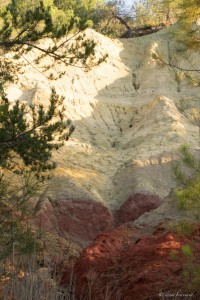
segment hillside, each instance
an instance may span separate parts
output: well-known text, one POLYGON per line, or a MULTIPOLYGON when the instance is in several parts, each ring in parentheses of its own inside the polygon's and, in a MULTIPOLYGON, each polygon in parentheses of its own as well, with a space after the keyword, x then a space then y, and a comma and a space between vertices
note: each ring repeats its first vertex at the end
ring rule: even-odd
MULTIPOLYGON (((39 53, 35 48, 14 62, 21 65, 22 69, 16 82, 7 86, 8 100, 13 101, 19 99, 29 104, 34 103, 47 105, 52 86, 56 88, 57 93, 65 97, 66 115, 75 124, 75 130, 63 147, 53 154, 53 160, 58 164, 53 177, 42 189, 39 197, 31 202, 35 208, 35 214, 32 223, 45 231, 45 255, 53 256, 58 263, 74 260, 83 248, 87 246, 95 239, 94 244, 85 249, 78 260, 76 267, 83 272, 84 276, 77 271, 78 289, 82 288, 83 277, 88 278, 88 268, 94 266, 106 276, 107 261, 115 276, 124 275, 120 284, 124 285, 125 274, 120 272, 115 264, 118 259, 122 267, 127 266, 126 254, 131 256, 132 251, 138 255, 143 248, 151 244, 153 253, 149 254, 151 261, 155 258, 155 264, 162 262, 162 256, 154 257, 154 249, 162 255, 162 247, 168 247, 165 258, 168 264, 168 256, 171 250, 180 249, 186 240, 178 239, 170 234, 160 238, 160 232, 165 233, 162 224, 168 221, 181 219, 183 215, 173 202, 172 191, 178 184, 172 166, 179 157, 179 147, 184 144, 189 144, 192 150, 199 151, 199 128, 192 118, 192 112, 194 108, 200 109, 199 96, 200 88, 197 83, 200 79, 198 73, 193 72, 189 79, 181 69, 198 69, 200 57, 191 51, 176 54, 177 43, 170 34, 174 26, 150 35, 133 39, 112 40, 90 29, 86 30, 86 36, 95 40, 97 44, 96 58, 108 53, 107 60, 88 71, 81 67, 67 66, 61 63, 54 63, 50 57, 45 57, 37 64, 39 53), (167 65, 171 55, 176 63, 174 69, 167 65), (105 269, 101 270, 101 261, 105 269), (152 238, 144 237, 153 234, 152 238), (160 62, 166 62, 166 66, 160 62), (121 256, 124 260, 120 261, 121 256)), ((132 299, 130 293, 138 293, 143 286, 134 281, 134 290, 130 292, 127 287, 127 300, 132 299)), ((68 276, 67 271, 61 282, 66 285, 68 276)), ((102 282, 97 283, 95 293, 98 293, 102 282)), ((165 272, 163 276, 174 266, 173 262, 165 272)), ((161 277, 161 282, 156 288, 160 288, 165 277, 161 277)), ((133 269, 137 264, 133 257, 132 263, 133 269)), ((52 44, 52 40, 45 40, 46 45, 52 44)), ((150 284, 156 279, 148 277, 150 284)), ((144 266, 144 273, 148 261, 148 256, 144 266)), ((186 282, 181 279, 178 286, 186 282)), ((7 53, 6 56, 12 57, 13 53, 7 53)), ((200 247, 195 239, 195 247, 200 247)), ((111 299, 116 299, 116 293, 111 299)), ((175 264, 178 271, 180 266, 175 264)), ((154 275, 158 277, 159 271, 154 275)), ((152 287, 151 292, 156 292, 152 287)))
MULTIPOLYGON (((199 148, 199 135, 198 126, 193 125, 190 120, 191 109, 199 106, 198 97, 200 87, 188 83, 187 79, 177 80, 178 76, 182 76, 180 71, 161 65, 152 57, 158 54, 166 62, 169 54, 166 45, 168 38, 168 28, 152 35, 134 39, 112 40, 101 35, 90 29, 86 31, 86 36, 94 38, 97 43, 97 56, 108 52, 109 56, 106 61, 86 72, 81 68, 59 64, 44 72, 45 66, 51 64, 51 60, 48 56, 42 60, 39 65, 33 63, 39 54, 34 49, 19 60, 23 65, 23 72, 19 77, 18 82, 8 87, 8 96, 12 101, 18 98, 29 103, 46 103, 53 85, 57 92, 65 97, 66 114, 75 124, 76 128, 69 141, 53 156, 58 165, 54 178, 45 189, 39 202, 40 206, 44 203, 51 206, 54 201, 60 199, 67 206, 67 199, 73 199, 99 202, 114 214, 130 196, 136 193, 151 194, 159 196, 162 200, 168 196, 177 183, 172 168, 173 161, 177 159, 177 151, 180 145, 187 143, 194 149, 199 148), (60 72, 66 72, 61 78, 57 77, 60 72), (53 76, 53 80, 48 79, 49 75, 53 76)), ((195 68, 199 63, 199 56, 188 53, 189 57, 180 56, 177 61, 178 65, 187 68, 192 64, 195 68)), ((171 51, 176 48, 176 42, 171 42, 171 51)))
MULTIPOLYGON (((152 58, 152 53, 157 53, 167 62, 168 56, 166 44, 168 36, 166 29, 155 34, 135 39, 112 40, 102 36, 91 30, 87 30, 87 35, 94 38, 98 42, 97 53, 109 53, 107 61, 87 72, 79 68, 57 65, 52 69, 44 72, 42 67, 50 63, 49 58, 45 58, 39 65, 32 66, 33 62, 37 57, 36 51, 32 51, 24 57, 24 73, 20 75, 18 83, 10 86, 7 91, 11 100, 19 98, 24 101, 39 103, 46 103, 51 86, 55 86, 57 92, 65 97, 66 111, 67 116, 74 122, 76 128, 69 141, 54 157, 58 165, 55 178, 50 185, 48 193, 54 198, 81 197, 87 197, 101 202, 112 210, 118 209, 128 196, 134 192, 144 192, 156 194, 163 198, 167 196, 176 184, 171 167, 171 163, 176 157, 178 147, 187 142, 193 149, 199 146, 198 126, 193 125, 185 116, 190 114, 193 107, 198 106, 198 99, 199 87, 191 85, 185 80, 178 82, 177 77, 179 72, 166 66, 162 66, 152 58), (50 81, 47 77, 52 73, 55 79, 63 70, 66 74, 59 78, 50 81), (180 112, 185 105, 185 113, 180 112)), ((198 66, 199 57, 191 54, 189 59, 180 58, 177 64, 187 67, 191 64, 198 66)), ((173 48, 177 46, 172 42, 173 48)))

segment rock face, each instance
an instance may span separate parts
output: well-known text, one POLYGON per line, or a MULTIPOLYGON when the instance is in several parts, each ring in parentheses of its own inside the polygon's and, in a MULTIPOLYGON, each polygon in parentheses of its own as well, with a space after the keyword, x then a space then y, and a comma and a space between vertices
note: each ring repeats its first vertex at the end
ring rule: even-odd
POLYGON ((97 202, 89 200, 71 199, 58 199, 54 201, 46 201, 42 208, 38 212, 35 217, 36 224, 50 232, 56 232, 60 234, 60 236, 73 238, 73 240, 77 241, 83 245, 94 239, 100 232, 109 231, 112 227, 112 217, 108 209, 108 208, 97 202))
MULTIPOLYGON (((52 86, 56 88, 57 93, 65 97, 66 114, 72 121, 76 128, 69 140, 60 150, 54 153, 53 158, 58 165, 53 179, 42 193, 37 206, 43 208, 38 214, 44 227, 63 235, 67 234, 72 235, 78 240, 87 241, 93 239, 95 235, 110 228, 112 222, 111 211, 115 215, 118 210, 119 223, 132 220, 155 207, 159 204, 159 198, 164 199, 176 185, 172 169, 172 162, 177 159, 177 150, 180 145, 187 143, 193 148, 199 149, 199 129, 189 119, 193 107, 199 107, 200 86, 193 83, 199 81, 198 74, 192 73, 191 83, 182 72, 161 64, 158 57, 167 63, 169 58, 169 50, 171 58, 180 68, 198 68, 200 61, 200 56, 188 52, 186 58, 177 54, 177 45, 175 40, 169 43, 169 29, 164 29, 154 34, 134 39, 112 40, 97 33, 90 29, 86 31, 86 37, 94 39, 97 44, 96 55, 110 54, 106 61, 87 72, 82 69, 53 62, 48 56, 41 59, 40 63, 36 65, 36 60, 40 53, 36 50, 31 50, 17 61, 23 66, 17 83, 8 86, 7 91, 10 101, 18 99, 26 102, 47 105, 52 86), (135 196, 129 197, 139 193, 145 195, 158 195, 140 199, 135 196), (50 63, 51 69, 46 68, 50 63)), ((47 46, 53 42, 46 40, 47 46)))
POLYGON ((118 224, 125 223, 131 221, 133 221, 140 217, 140 216, 146 212, 148 212, 156 208, 161 204, 161 200, 158 196, 154 195, 146 195, 138 193, 129 197, 128 200, 123 203, 119 210, 117 214, 117 222, 118 224))
MULTIPOLYGON (((116 230, 106 234, 101 234, 95 239, 94 243, 83 251, 75 267, 75 272, 77 292, 77 299, 89 299, 102 300, 107 298, 111 300, 122 299, 126 300, 139 299, 168 299, 167 294, 177 295, 177 293, 190 295, 191 299, 199 299, 199 294, 195 294, 195 286, 190 293, 187 289, 191 283, 195 284, 193 280, 194 273, 190 273, 190 283, 184 273, 189 268, 187 255, 183 255, 182 247, 186 245, 192 245, 195 260, 194 267, 199 261, 199 257, 197 254, 200 248, 199 235, 198 229, 194 232, 193 236, 187 237, 179 236, 170 232, 165 233, 161 227, 153 236, 148 236, 137 238, 139 231, 137 228, 128 228, 124 226, 116 230)), ((68 280, 68 273, 63 274, 62 284, 67 284, 68 280)))
MULTIPOLYGON (((10 100, 19 99, 24 101, 47 104, 51 85, 55 87, 57 92, 65 97, 66 114, 74 123, 76 128, 70 139, 62 149, 55 153, 54 160, 59 164, 54 179, 50 184, 45 194, 55 199, 76 198, 92 199, 102 203, 112 210, 118 209, 129 196, 138 192, 154 194, 164 198, 176 184, 171 167, 171 163, 176 157, 178 147, 184 143, 189 143, 193 147, 198 147, 198 127, 189 122, 182 112, 183 106, 188 117, 192 106, 199 105, 197 99, 200 91, 200 87, 189 85, 187 79, 176 71, 165 66, 161 67, 159 61, 154 58, 158 55, 166 62, 169 56, 167 45, 169 39, 168 29, 164 29, 154 34, 135 39, 112 40, 90 30, 86 30, 86 36, 94 39, 97 44, 97 55, 108 53, 109 57, 106 61, 87 72, 80 68, 54 63, 50 70, 46 70, 45 66, 52 62, 50 57, 43 58, 39 65, 33 64, 39 53, 35 50, 30 51, 19 62, 23 64, 23 74, 20 74, 18 82, 8 87, 8 95, 10 100), (52 80, 47 79, 51 72, 54 76, 52 80), (66 72, 60 79, 59 72, 66 72), (27 61, 36 66, 35 70, 27 61)), ((176 42, 170 43, 170 55, 177 60, 177 64, 186 68, 192 65, 199 66, 199 56, 188 53, 187 60, 182 57, 175 57, 176 42)))

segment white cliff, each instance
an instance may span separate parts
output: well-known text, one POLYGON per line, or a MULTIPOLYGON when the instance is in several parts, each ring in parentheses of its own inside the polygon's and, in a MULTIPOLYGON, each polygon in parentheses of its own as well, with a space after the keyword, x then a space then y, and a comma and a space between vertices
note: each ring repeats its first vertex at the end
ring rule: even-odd
MULTIPOLYGON (((189 114, 192 107, 199 105, 200 87, 190 84, 186 79, 178 80, 180 71, 162 65, 154 57, 158 55, 167 62, 169 57, 167 28, 158 33, 134 39, 112 40, 101 35, 91 30, 87 30, 86 35, 97 40, 97 55, 108 53, 109 57, 106 61, 87 72, 80 68, 56 64, 49 70, 44 71, 44 66, 52 62, 49 57, 44 58, 38 66, 34 62, 38 55, 36 50, 31 51, 19 60, 24 63, 23 73, 19 75, 18 82, 8 87, 8 95, 11 100, 19 98, 24 101, 39 103, 48 103, 48 97, 51 91, 51 86, 55 87, 57 92, 65 97, 66 114, 74 123, 76 128, 69 140, 58 152, 54 153, 54 159, 58 165, 55 175, 45 195, 55 199, 75 198, 82 199, 93 199, 103 203, 112 210, 116 209, 132 194, 136 192, 145 192, 165 197, 176 184, 172 169, 172 162, 176 159, 178 147, 186 142, 196 149, 199 145, 199 129, 188 120, 185 115, 189 114), (48 77, 52 72, 55 79, 49 81, 48 77), (59 72, 66 72, 60 79, 59 72), (185 114, 180 110, 184 104, 185 114)), ((186 68, 192 66, 197 67, 200 62, 200 56, 187 52, 188 56, 177 59, 177 64, 186 68)), ((177 45, 172 40, 171 48, 172 54, 177 45)))

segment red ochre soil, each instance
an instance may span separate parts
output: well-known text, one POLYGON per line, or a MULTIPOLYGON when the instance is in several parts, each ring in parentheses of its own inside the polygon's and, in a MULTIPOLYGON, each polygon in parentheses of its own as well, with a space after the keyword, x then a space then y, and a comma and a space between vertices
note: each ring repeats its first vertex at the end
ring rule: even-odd
MULTIPOLYGON (((100 203, 92 200, 72 199, 61 199, 52 201, 46 200, 43 204, 42 209, 38 211, 34 219, 36 224, 40 227, 52 233, 55 232, 62 236, 66 234, 75 240, 88 242, 93 240, 100 233, 108 231, 113 228, 113 218, 111 213, 107 207, 100 203)), ((146 195, 137 193, 131 196, 127 199, 115 215, 115 224, 120 224, 134 220, 144 213, 158 207, 161 202, 160 198, 155 195, 146 195)))
POLYGON ((120 208, 117 214, 117 223, 120 224, 131 221, 135 220, 140 217, 140 216, 146 212, 148 212, 158 207, 161 203, 161 199, 156 195, 147 195, 139 193, 137 193, 130 196, 127 201, 124 202, 120 208))
MULTIPOLYGON (((72 276, 76 279, 76 300, 113 300, 168 299, 167 296, 163 298, 161 293, 172 295, 176 295, 179 291, 185 293, 188 282, 188 278, 184 276, 184 267, 187 263, 186 258, 182 253, 181 247, 187 244, 191 244, 196 255, 196 263, 200 263, 200 235, 199 230, 189 237, 179 236, 171 232, 166 232, 165 227, 161 226, 152 234, 147 227, 142 229, 134 227, 131 221, 137 218, 145 212, 155 208, 159 205, 160 201, 159 197, 152 195, 134 194, 128 198, 118 211, 116 223, 121 225, 113 229, 113 219, 111 214, 107 208, 100 203, 88 200, 72 199, 61 199, 56 201, 46 202, 42 210, 37 213, 37 220, 43 228, 56 232, 63 236, 66 234, 80 241, 85 241, 86 245, 95 238, 94 242, 82 251, 79 258, 66 267, 61 282, 64 287, 68 286, 72 276), (177 253, 176 258, 170 256, 174 251, 177 253)), ((191 299, 200 299, 200 295, 195 297, 191 299)), ((190 283, 193 280, 189 278, 190 283)))
MULTIPOLYGON (((191 278, 188 279, 184 276, 183 267, 187 265, 187 259, 182 253, 181 247, 187 244, 191 245, 196 255, 196 260, 195 265, 200 262, 200 258, 199 254, 200 248, 200 236, 199 229, 196 229, 195 233, 189 237, 180 236, 171 232, 166 232, 164 227, 160 227, 152 236, 144 236, 138 239, 139 229, 130 227, 123 225, 118 228, 107 233, 100 234, 94 241, 92 245, 84 249, 74 267, 74 275, 76 279, 77 300, 83 299, 87 300, 91 299, 98 300, 117 300, 164 299, 200 299, 200 295, 184 297, 174 297, 178 294, 189 293, 187 290, 188 282, 191 282, 191 278), (177 253, 175 258, 170 254, 174 252, 177 253)), ((68 285, 69 279, 71 275, 69 269, 67 269, 63 276, 61 282, 64 286, 68 285)))
POLYGON ((45 207, 37 213, 36 217, 37 223, 40 227, 45 229, 51 232, 56 232, 63 236, 66 234, 72 237, 73 239, 81 241, 90 241, 94 239, 99 233, 110 230, 113 222, 111 213, 109 211, 105 206, 100 203, 93 201, 88 200, 70 199, 62 199, 60 200, 52 201, 45 204, 45 207))

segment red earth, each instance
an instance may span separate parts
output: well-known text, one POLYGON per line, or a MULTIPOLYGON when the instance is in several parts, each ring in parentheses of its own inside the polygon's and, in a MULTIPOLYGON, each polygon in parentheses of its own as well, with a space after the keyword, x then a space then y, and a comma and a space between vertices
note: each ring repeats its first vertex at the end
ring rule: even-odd
MULTIPOLYGON (((59 199, 51 201, 46 200, 34 218, 34 221, 36 225, 50 232, 54 232, 64 237, 66 234, 76 240, 86 242, 91 241, 99 234, 107 231, 113 228, 113 218, 112 214, 107 207, 100 203, 93 200, 81 199, 59 199)), ((160 198, 155 195, 138 194, 131 195, 124 203, 115 215, 115 223, 120 224, 137 219, 142 214, 158 207, 161 202, 160 198)))
POLYGON ((157 208, 161 203, 161 199, 156 195, 151 195, 145 194, 138 193, 131 195, 122 205, 117 214, 117 223, 120 224, 127 222, 136 220, 138 218, 143 214, 152 210, 153 209, 157 208))
MULTIPOLYGON (((158 228, 155 233, 150 236, 145 236, 138 238, 140 229, 128 227, 124 225, 116 229, 107 233, 100 234, 94 241, 92 245, 84 249, 74 267, 74 274, 76 278, 76 284, 77 300, 83 299, 88 300, 92 299, 99 300, 115 300, 119 299, 123 300, 158 299, 200 299, 200 294, 195 294, 195 287, 192 291, 188 291, 189 285, 194 279, 194 273, 191 272, 191 265, 196 266, 200 263, 200 258, 199 254, 200 246, 200 235, 198 227, 195 231, 194 234, 188 237, 178 235, 171 232, 166 232, 163 227, 158 228), (191 245, 194 255, 193 260, 191 260, 184 255, 182 250, 184 245, 191 245), (188 274, 186 277, 186 270, 188 274)), ((61 282, 64 286, 68 285, 70 274, 69 268, 65 270, 61 282)))
POLYGON ((113 221, 112 216, 108 209, 100 203, 93 201, 89 200, 73 199, 61 199, 56 201, 47 202, 41 210, 37 214, 35 218, 37 225, 51 232, 56 232, 63 236, 66 234, 72 237, 73 239, 83 241, 90 241, 94 239, 99 233, 110 230, 112 227, 113 221))

